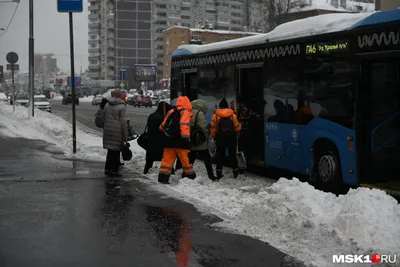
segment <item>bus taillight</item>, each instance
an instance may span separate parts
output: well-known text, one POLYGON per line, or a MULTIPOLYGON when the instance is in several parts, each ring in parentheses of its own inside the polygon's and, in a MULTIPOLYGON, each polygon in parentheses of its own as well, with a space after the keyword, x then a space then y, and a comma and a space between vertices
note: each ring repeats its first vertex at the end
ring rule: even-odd
POLYGON ((348 149, 351 153, 352 152, 354 151, 354 147, 353 136, 349 136, 347 137, 348 141, 348 149))

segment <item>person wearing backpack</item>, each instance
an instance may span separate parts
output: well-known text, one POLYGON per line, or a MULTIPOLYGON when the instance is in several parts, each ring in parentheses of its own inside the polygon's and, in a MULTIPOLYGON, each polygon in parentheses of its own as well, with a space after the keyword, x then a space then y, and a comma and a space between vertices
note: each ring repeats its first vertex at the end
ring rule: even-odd
MULTIPOLYGON (((211 157, 208 151, 207 140, 208 140, 209 132, 207 126, 207 122, 205 118, 208 108, 207 102, 201 99, 197 99, 192 101, 192 110, 193 116, 190 123, 192 148, 189 154, 189 162, 193 165, 197 156, 199 156, 203 159, 207 172, 209 179, 215 181, 216 179, 213 172, 212 161, 211 157)), ((182 168, 178 159, 176 167, 178 169, 182 168)))
POLYGON ((228 150, 229 156, 233 170, 234 178, 238 178, 237 177, 239 173, 237 159, 236 154, 236 150, 238 139, 237 137, 241 130, 241 126, 236 115, 232 109, 230 109, 228 103, 224 97, 219 104, 219 109, 217 109, 212 117, 210 128, 210 132, 211 136, 215 138, 218 153, 217 160, 217 180, 223 177, 222 173, 223 161, 225 154, 226 150, 228 150))
POLYGON ((154 161, 161 161, 163 156, 165 134, 159 130, 160 125, 163 121, 171 107, 169 104, 163 101, 160 101, 155 112, 149 115, 146 126, 147 128, 147 142, 146 157, 146 161, 143 174, 147 174, 150 168, 152 168, 154 161))
POLYGON ((164 148, 162 160, 159 172, 158 181, 164 184, 169 184, 169 178, 172 171, 173 165, 178 156, 183 166, 184 176, 190 179, 196 179, 196 174, 192 165, 189 161, 188 152, 189 154, 191 146, 190 137, 190 121, 193 115, 192 112, 192 104, 186 96, 182 96, 177 99, 176 107, 170 110, 162 123, 159 127, 160 131, 164 132, 166 137, 164 143, 164 148))

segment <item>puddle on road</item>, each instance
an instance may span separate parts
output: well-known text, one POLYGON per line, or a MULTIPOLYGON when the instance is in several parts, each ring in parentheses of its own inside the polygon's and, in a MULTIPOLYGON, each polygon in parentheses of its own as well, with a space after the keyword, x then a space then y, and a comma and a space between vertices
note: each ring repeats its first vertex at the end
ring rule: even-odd
POLYGON ((174 252, 176 262, 178 267, 185 267, 189 266, 190 254, 192 250, 192 246, 189 235, 190 225, 186 218, 180 213, 172 209, 150 206, 145 206, 146 219, 150 226, 155 231, 158 241, 158 245, 162 252, 174 252))

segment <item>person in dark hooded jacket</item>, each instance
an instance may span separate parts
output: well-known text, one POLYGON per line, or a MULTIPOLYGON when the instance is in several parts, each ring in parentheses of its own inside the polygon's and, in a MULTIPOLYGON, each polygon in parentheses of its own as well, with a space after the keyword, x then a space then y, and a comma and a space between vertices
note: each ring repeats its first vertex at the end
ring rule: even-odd
POLYGON ((160 131, 159 127, 162 123, 167 113, 171 109, 171 105, 165 102, 161 101, 158 105, 157 110, 148 117, 147 125, 148 147, 146 151, 146 162, 144 170, 144 174, 147 174, 149 170, 152 166, 154 161, 161 161, 163 156, 164 142, 165 134, 161 131, 160 131))

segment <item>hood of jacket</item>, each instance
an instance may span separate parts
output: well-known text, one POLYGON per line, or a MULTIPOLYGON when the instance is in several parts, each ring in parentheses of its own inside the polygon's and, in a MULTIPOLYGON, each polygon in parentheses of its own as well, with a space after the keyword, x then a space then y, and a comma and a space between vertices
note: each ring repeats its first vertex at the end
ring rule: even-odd
POLYGON ((208 110, 208 106, 207 102, 201 99, 198 99, 191 102, 192 106, 192 109, 195 109, 201 111, 205 114, 206 114, 208 110))
POLYGON ((171 105, 163 101, 160 101, 157 107, 157 108, 156 112, 162 114, 164 117, 166 114, 172 107, 171 105), (165 108, 165 115, 164 112, 164 106, 165 108))
POLYGON ((182 108, 188 110, 190 113, 192 110, 192 105, 188 98, 189 97, 183 96, 179 96, 177 100, 176 106, 179 110, 179 108, 182 109, 182 108))
POLYGON ((226 117, 230 117, 234 115, 234 111, 232 109, 228 108, 223 108, 225 109, 217 109, 215 112, 215 113, 217 116, 222 118, 226 117))
POLYGON ((114 105, 125 104, 125 103, 122 99, 114 97, 112 98, 107 102, 111 105, 114 105))

